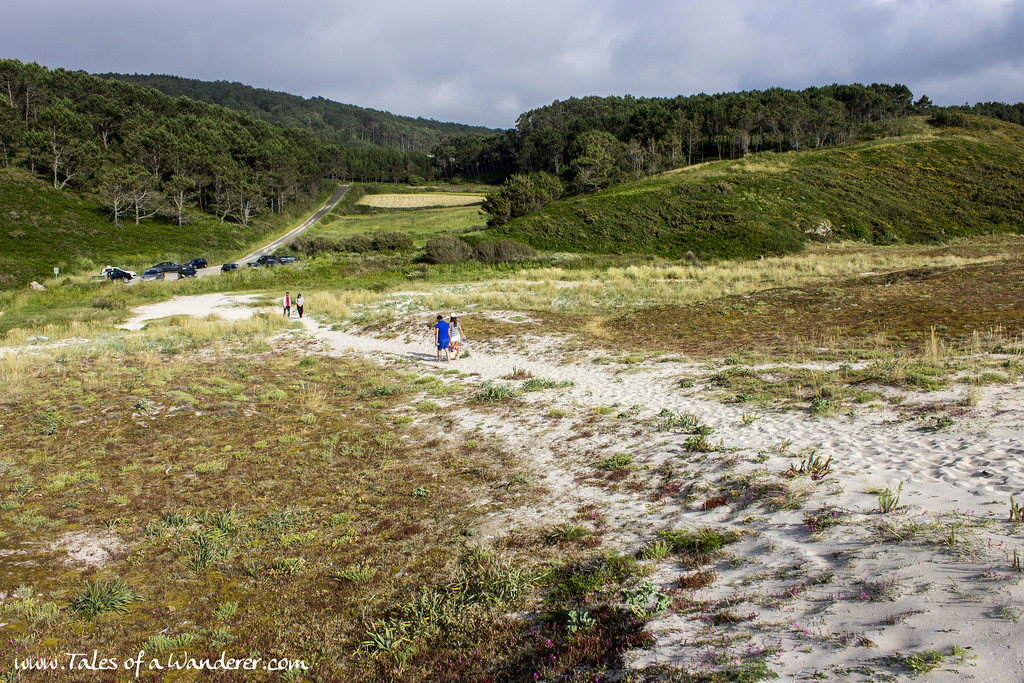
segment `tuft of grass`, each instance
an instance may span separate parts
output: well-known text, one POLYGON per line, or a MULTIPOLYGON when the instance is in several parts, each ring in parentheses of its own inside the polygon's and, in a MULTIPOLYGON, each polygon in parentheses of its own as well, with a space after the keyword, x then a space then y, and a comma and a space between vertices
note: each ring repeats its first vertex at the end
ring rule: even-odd
POLYGON ((510 380, 521 380, 533 378, 533 374, 530 371, 513 366, 512 371, 503 377, 503 379, 510 380))
POLYGON ((363 564, 354 564, 333 575, 335 579, 356 584, 366 583, 372 580, 377 574, 377 569, 373 567, 363 564))
POLYGON ((895 489, 888 487, 878 494, 879 509, 884 515, 898 508, 903 483, 901 480, 895 489))
POLYGON ((481 387, 480 391, 475 395, 475 400, 479 402, 492 403, 501 403, 509 401, 518 397, 519 393, 515 388, 510 385, 502 384, 496 384, 489 382, 485 382, 481 387))
POLYGON ((568 521, 554 527, 547 535, 548 542, 573 542, 590 535, 590 531, 584 527, 578 526, 568 521))
POLYGON ((625 453, 617 453, 611 457, 601 461, 597 465, 598 469, 615 472, 620 470, 629 469, 632 465, 634 460, 632 455, 625 453))
POLYGON ((1013 496, 1010 496, 1010 508, 1008 521, 1012 523, 1019 523, 1024 522, 1024 505, 1020 505, 1016 504, 1013 496))
POLYGON ((691 591, 700 589, 711 585, 717 580, 718 576, 717 572, 710 570, 698 570, 682 576, 675 582, 680 588, 691 591))
POLYGON ((915 675, 921 675, 932 671, 940 667, 945 660, 945 656, 940 652, 936 650, 925 650, 908 655, 903 660, 909 670, 915 675))
POLYGON ((108 612, 122 613, 127 611, 129 606, 141 598, 120 580, 106 581, 95 579, 87 584, 86 588, 72 599, 70 606, 72 610, 89 619, 108 612))
POLYGON ((720 552, 725 546, 734 542, 740 538, 740 533, 730 530, 720 530, 707 527, 693 529, 673 530, 663 530, 659 532, 659 536, 671 545, 672 550, 679 553, 692 554, 710 555, 720 552))
POLYGON ((698 429, 701 425, 700 420, 695 414, 687 412, 683 413, 676 413, 668 409, 663 409, 652 419, 652 424, 653 428, 659 431, 681 431, 687 433, 691 433, 698 429))
POLYGON ((832 455, 830 455, 825 460, 813 450, 802 458, 798 467, 792 466, 782 475, 789 478, 793 478, 799 476, 809 476, 813 481, 818 481, 826 477, 831 470, 832 455))
POLYGON ((565 388, 574 386, 575 382, 568 380, 552 380, 532 377, 524 382, 521 386, 522 392, 532 392, 552 388, 565 388))

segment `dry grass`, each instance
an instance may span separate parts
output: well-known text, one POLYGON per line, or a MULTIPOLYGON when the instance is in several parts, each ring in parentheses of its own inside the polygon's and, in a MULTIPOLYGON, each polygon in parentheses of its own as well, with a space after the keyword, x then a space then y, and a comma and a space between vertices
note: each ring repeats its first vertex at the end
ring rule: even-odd
POLYGON ((377 208, 402 209, 412 209, 434 207, 468 206, 482 203, 485 196, 476 194, 432 193, 417 193, 413 194, 380 194, 366 195, 356 203, 377 208))
MULTIPOLYGON (((556 267, 515 270, 499 280, 459 283, 415 280, 402 284, 402 292, 345 291, 318 295, 312 310, 330 320, 351 320, 363 327, 407 336, 410 317, 438 311, 455 311, 472 316, 474 339, 489 340, 541 330, 572 333, 587 347, 601 346, 628 335, 647 349, 698 356, 746 353, 781 357, 888 360, 889 370, 912 369, 914 382, 886 381, 896 385, 931 386, 955 380, 948 366, 966 353, 976 355, 993 350, 1016 354, 1024 345, 1024 313, 1017 304, 1024 275, 1024 241, 1014 236, 975 239, 941 247, 872 247, 851 244, 817 248, 802 255, 745 262, 727 262, 700 267, 676 263, 656 263, 599 269, 556 267), (497 326, 476 311, 528 311, 531 324, 497 326), (918 372, 920 360, 941 371, 930 379, 918 372)), ((733 393, 755 396, 762 392, 733 387, 733 393)))

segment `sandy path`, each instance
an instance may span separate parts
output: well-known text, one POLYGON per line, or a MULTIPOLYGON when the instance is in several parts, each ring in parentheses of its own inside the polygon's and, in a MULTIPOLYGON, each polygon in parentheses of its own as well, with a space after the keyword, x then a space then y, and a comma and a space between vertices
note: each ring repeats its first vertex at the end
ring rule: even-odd
MULTIPOLYGON (((974 496, 1024 495, 1024 405, 1017 391, 1003 387, 992 391, 989 402, 999 401, 1001 414, 986 426, 980 425, 969 431, 924 432, 912 423, 897 421, 895 412, 887 407, 851 418, 819 418, 798 411, 765 413, 751 426, 742 426, 742 415, 752 408, 707 400, 679 389, 677 380, 683 369, 677 364, 657 364, 617 375, 608 367, 588 362, 561 365, 513 352, 494 354, 473 349, 470 356, 443 366, 478 375, 482 381, 495 381, 510 374, 514 368, 527 369, 537 377, 575 382, 575 387, 564 390, 594 406, 642 406, 641 418, 664 409, 697 414, 727 444, 741 442, 745 448, 761 450, 791 439, 793 451, 813 447, 831 453, 847 473, 883 485, 894 478, 922 485, 944 483, 961 491, 947 501, 954 505, 968 504, 974 496)), ((397 357, 424 363, 425 369, 437 365, 428 338, 414 344, 329 330, 304 317, 305 328, 335 349, 384 359, 397 357)))

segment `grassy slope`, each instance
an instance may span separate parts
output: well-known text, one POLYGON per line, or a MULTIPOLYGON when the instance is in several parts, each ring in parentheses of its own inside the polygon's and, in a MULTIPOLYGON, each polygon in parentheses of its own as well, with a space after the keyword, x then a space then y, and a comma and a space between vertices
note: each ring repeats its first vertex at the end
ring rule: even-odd
POLYGON ((509 236, 543 249, 613 253, 651 253, 676 259, 691 250, 700 257, 746 258, 799 251, 807 238, 806 233, 828 220, 837 236, 867 240, 877 244, 938 241, 955 236, 1019 231, 1024 215, 1024 127, 971 116, 969 129, 933 129, 919 118, 904 122, 904 136, 828 150, 794 153, 753 155, 743 160, 711 163, 611 188, 598 193, 553 204, 542 211, 491 231, 494 235, 509 236))
POLYGON ((192 222, 182 227, 162 220, 148 220, 138 225, 126 223, 118 227, 110 223, 108 211, 92 199, 69 191, 56 191, 50 185, 13 170, 2 170, 0 174, 0 281, 0 287, 22 287, 32 280, 53 280, 53 267, 60 267, 62 274, 73 270, 98 268, 111 263, 138 270, 163 260, 187 260, 201 255, 214 263, 236 257, 250 245, 280 230, 290 217, 264 217, 246 227, 230 222, 220 223, 216 218, 192 212, 192 222))

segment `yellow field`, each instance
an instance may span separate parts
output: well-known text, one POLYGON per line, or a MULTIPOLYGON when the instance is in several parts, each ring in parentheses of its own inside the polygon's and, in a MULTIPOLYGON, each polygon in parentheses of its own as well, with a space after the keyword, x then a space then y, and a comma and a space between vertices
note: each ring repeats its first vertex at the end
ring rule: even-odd
POLYGON ((461 206, 465 206, 482 203, 484 195, 472 194, 432 193, 419 193, 415 194, 384 194, 366 195, 356 203, 378 208, 415 208, 461 206))

